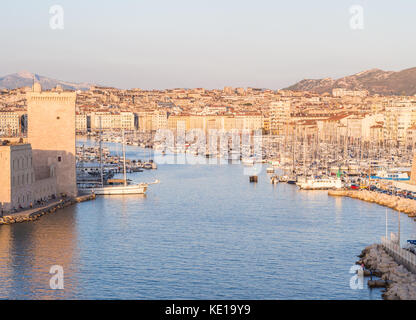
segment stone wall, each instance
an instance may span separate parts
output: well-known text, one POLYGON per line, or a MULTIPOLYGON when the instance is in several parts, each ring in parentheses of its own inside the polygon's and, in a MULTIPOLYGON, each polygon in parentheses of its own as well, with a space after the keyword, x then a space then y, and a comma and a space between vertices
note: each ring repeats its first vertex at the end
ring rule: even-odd
POLYGON ((64 193, 70 196, 77 196, 76 178, 75 141, 75 110, 76 92, 41 92, 37 92, 31 92, 27 93, 28 114, 28 139, 32 146, 33 152, 34 166, 37 168, 55 166, 56 170, 57 188, 57 193, 64 193))

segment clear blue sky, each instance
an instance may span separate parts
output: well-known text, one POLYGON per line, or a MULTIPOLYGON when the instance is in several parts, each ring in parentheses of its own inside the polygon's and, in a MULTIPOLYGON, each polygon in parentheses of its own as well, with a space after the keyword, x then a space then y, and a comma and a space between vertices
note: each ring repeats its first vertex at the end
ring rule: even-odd
POLYGON ((28 0, 1 0, 0 7, 1 46, 0 51, 0 76, 24 70, 63 80, 81 82, 85 81, 124 88, 158 88, 191 87, 221 88, 225 86, 242 86, 265 87, 275 89, 284 87, 304 78, 339 77, 372 68, 399 70, 416 66, 416 42, 414 38, 416 27, 416 1, 408 0, 285 0, 212 0, 208 1, 192 0, 84 0, 38 1, 28 0), (49 7, 56 3, 64 8, 65 30, 50 30, 49 25, 49 7), (349 8, 353 5, 362 5, 364 9, 364 30, 351 30, 349 26, 350 15, 349 8))

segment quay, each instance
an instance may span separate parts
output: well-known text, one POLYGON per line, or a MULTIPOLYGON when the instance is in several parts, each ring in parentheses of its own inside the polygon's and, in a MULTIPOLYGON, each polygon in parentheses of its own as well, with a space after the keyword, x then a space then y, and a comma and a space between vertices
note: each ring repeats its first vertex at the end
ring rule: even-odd
POLYGON ((57 201, 51 202, 44 206, 29 209, 21 211, 15 213, 11 213, 7 214, 0 218, 0 225, 7 225, 15 223, 19 223, 33 221, 37 220, 44 215, 49 213, 53 213, 60 209, 70 206, 74 204, 95 199, 95 194, 89 194, 87 195, 82 195, 72 198, 62 198, 57 201))
POLYGON ((329 190, 327 195, 334 196, 341 196, 348 197, 382 205, 406 214, 412 218, 416 218, 416 200, 408 199, 392 195, 384 194, 367 190, 329 190))

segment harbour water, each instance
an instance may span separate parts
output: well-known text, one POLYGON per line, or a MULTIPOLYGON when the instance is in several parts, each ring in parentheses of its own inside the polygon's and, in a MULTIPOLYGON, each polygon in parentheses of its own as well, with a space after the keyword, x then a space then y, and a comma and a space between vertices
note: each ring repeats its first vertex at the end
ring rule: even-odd
MULTIPOLYGON (((99 197, 94 201, 81 203, 46 216, 35 222, 0 226, 0 297, 12 299, 287 299, 381 299, 381 290, 357 289, 350 289, 351 269, 363 247, 379 241, 385 233, 385 216, 386 208, 354 199, 329 197, 325 191, 299 191, 296 186, 284 184, 270 185, 264 165, 258 184, 250 184, 241 164, 208 165, 160 164, 158 169, 129 174, 129 178, 137 182, 160 180, 160 184, 150 186, 147 196, 121 196, 99 197), (51 290, 49 268, 54 265, 61 265, 64 270, 64 290, 51 290)), ((416 238, 416 225, 413 220, 401 214, 402 241, 416 238)), ((144 159, 149 157, 149 150, 127 146, 127 158, 144 159)), ((397 231, 397 212, 388 209, 389 231, 397 231)), ((107 143, 111 150, 121 151, 120 145, 107 143)))

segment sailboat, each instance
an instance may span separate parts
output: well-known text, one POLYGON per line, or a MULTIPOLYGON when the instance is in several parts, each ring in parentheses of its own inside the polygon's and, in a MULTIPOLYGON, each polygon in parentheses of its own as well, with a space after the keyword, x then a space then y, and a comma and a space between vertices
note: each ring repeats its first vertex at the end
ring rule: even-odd
MULTIPOLYGON (((141 194, 145 194, 149 185, 151 184, 155 184, 159 183, 159 180, 156 180, 152 183, 143 183, 132 185, 128 185, 127 180, 126 167, 125 146, 124 133, 123 129, 123 139, 122 143, 123 151, 123 185, 117 186, 104 186, 102 179, 101 187, 95 188, 89 188, 88 190, 97 195, 122 195, 141 194)), ((102 171, 101 153, 100 154, 100 166, 102 171)), ((101 152, 101 148, 100 151, 101 152)))
MULTIPOLYGON (((139 194, 145 194, 147 190, 149 184, 147 183, 139 183, 141 184, 132 185, 112 186, 106 186, 99 188, 92 189, 91 191, 97 195, 118 195, 139 194)), ((153 184, 159 182, 157 179, 153 184)))

